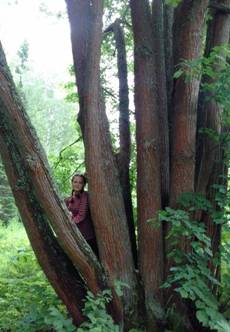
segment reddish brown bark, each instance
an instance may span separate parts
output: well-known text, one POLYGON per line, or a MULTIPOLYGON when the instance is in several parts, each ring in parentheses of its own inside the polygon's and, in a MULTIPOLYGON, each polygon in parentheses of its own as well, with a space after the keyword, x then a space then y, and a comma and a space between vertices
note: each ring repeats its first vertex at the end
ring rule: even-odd
MULTIPOLYGON (((170 110, 171 131, 170 134, 171 151, 170 158, 170 206, 174 208, 177 206, 177 200, 180 195, 185 192, 194 192, 195 170, 196 140, 197 106, 200 80, 192 74, 187 81, 183 76, 176 80, 175 79, 172 100, 172 106, 170 110)), ((178 70, 178 66, 180 62, 186 60, 190 61, 198 59, 202 54, 202 38, 204 31, 205 16, 208 4, 208 1, 189 1, 183 0, 174 11, 173 40, 173 52, 174 70, 178 70)), ((193 331, 192 322, 192 312, 175 292, 170 288, 167 295, 170 299, 169 303, 173 303, 183 319, 186 331, 193 331)), ((180 245, 180 249, 184 250, 188 250, 188 244, 185 238, 181 238, 180 245)), ((173 263, 169 260, 167 261, 166 276, 173 263)), ((166 253, 169 254, 170 244, 166 239, 166 253)))
MULTIPOLYGON (((199 162, 197 169, 198 177, 196 187, 196 191, 200 192, 206 196, 212 203, 214 207, 218 210, 219 208, 216 203, 215 198, 216 192, 212 187, 213 184, 223 184, 223 179, 219 175, 226 175, 226 172, 224 164, 224 156, 223 147, 215 142, 212 138, 207 135, 198 134, 199 141, 197 158, 199 162)), ((209 22, 207 36, 205 55, 208 56, 214 47, 223 45, 229 43, 230 21, 230 15, 218 9, 212 9, 211 12, 212 18, 209 22)), ((199 111, 200 113, 198 125, 198 133, 200 128, 207 128, 212 130, 217 134, 221 134, 223 131, 223 124, 221 120, 222 107, 215 102, 215 96, 211 96, 211 91, 209 95, 202 93, 200 94, 199 111)), ((200 217, 205 221, 207 228, 207 235, 211 238, 213 255, 215 256, 219 253, 221 238, 221 226, 214 223, 209 215, 204 215, 200 217)), ((203 77, 202 82, 211 84, 215 82, 215 78, 211 78, 203 77)), ((230 0, 224 0, 219 2, 220 6, 230 7, 230 0)), ((212 268, 214 273, 218 276, 218 270, 214 265, 212 268)), ((218 72, 218 63, 214 65, 214 70, 218 72)), ((223 53, 223 59, 225 56, 223 53)))
POLYGON ((99 75, 100 47, 102 35, 102 1, 94 1, 94 2, 83 0, 76 1, 68 0, 67 5, 71 29, 71 36, 76 76, 80 100, 81 124, 84 134, 84 140, 86 151, 86 162, 89 185, 91 208, 92 215, 99 247, 100 259, 112 286, 115 280, 123 281, 129 285, 130 289, 124 288, 124 308, 120 305, 120 313, 125 315, 127 325, 130 319, 135 319, 137 308, 136 280, 130 242, 124 205, 116 164, 112 152, 109 134, 107 130, 107 121, 106 117, 99 93, 99 75), (87 32, 83 38, 77 31, 82 31, 87 24, 87 32), (82 52, 82 39, 86 46, 82 52), (83 80, 79 79, 84 76, 83 80))
MULTIPOLYGON (((197 105, 199 89, 199 79, 193 76, 186 83, 183 76, 176 80, 174 88, 172 123, 172 133, 171 138, 172 142, 171 167, 170 206, 174 206, 179 195, 184 192, 194 192, 195 166, 196 131, 197 111, 197 105)), ((193 60, 197 59, 201 56, 202 52, 201 38, 204 31, 204 22, 208 1, 183 1, 178 7, 175 12, 174 33, 174 69, 183 60, 193 60)))
MULTIPOLYGON (((202 193, 206 193, 209 180, 212 178, 212 171, 214 166, 216 150, 218 154, 219 147, 212 139, 206 136, 202 141, 202 135, 198 138, 202 145, 201 152, 202 150, 202 156, 198 155, 199 160, 200 158, 199 172, 197 184, 197 191, 202 193)), ((207 41, 205 53, 208 57, 213 47, 224 45, 229 42, 229 38, 230 16, 223 13, 217 10, 211 10, 212 19, 209 23, 207 35, 207 41)), ((198 125, 199 125, 198 130, 201 128, 207 128, 211 129, 218 134, 222 133, 221 132, 221 120, 220 118, 222 111, 221 107, 216 103, 214 96, 208 96, 213 97, 211 101, 207 101, 207 94, 205 97, 201 95, 202 100, 200 104, 199 112, 202 113, 202 118, 198 125)), ((211 78, 204 77, 202 82, 215 83, 215 78, 211 79, 211 78)), ((220 4, 225 5, 230 5, 230 1, 221 1, 220 4)), ((215 64, 214 70, 218 71, 218 64, 215 64)))
POLYGON ((142 1, 134 0, 130 2, 135 46, 134 52, 135 90, 136 135, 137 147, 137 196, 138 218, 138 233, 139 265, 140 271, 143 282, 145 295, 145 303, 147 314, 149 324, 157 329, 156 320, 160 318, 161 314, 160 308, 161 296, 159 289, 163 279, 163 263, 162 228, 155 229, 147 221, 156 217, 158 211, 161 207, 161 198, 160 153, 159 122, 157 110, 155 65, 153 51, 152 20, 148 1, 142 1))
MULTIPOLYGON (((163 42, 164 40, 165 58, 166 82, 167 86, 167 95, 168 111, 169 115, 170 115, 170 111, 172 107, 172 102, 173 80, 173 71, 174 73, 173 64, 173 29, 174 13, 174 9, 172 6, 164 4, 163 10, 164 18, 164 35, 163 42)), ((170 116, 169 117, 169 123, 170 121, 170 116)))
MULTIPOLYGON (((26 230, 34 251, 42 268, 58 295, 66 305, 75 323, 80 324, 83 319, 81 311, 83 305, 82 301, 85 295, 85 290, 84 283, 82 279, 74 268, 73 264, 60 246, 49 224, 49 218, 41 204, 40 200, 35 192, 36 179, 38 179, 41 174, 38 167, 37 173, 29 176, 28 168, 31 155, 35 156, 35 145, 39 143, 29 135, 28 140, 34 145, 29 154, 28 146, 24 147, 25 142, 22 138, 22 131, 26 127, 18 121, 22 112, 20 102, 15 93, 15 89, 9 72, 6 67, 5 59, 2 48, 0 48, 0 79, 1 83, 0 88, 0 116, 1 120, 0 131, 0 149, 1 155, 12 190, 26 230)), ((42 190, 46 191, 45 186, 42 190)))
POLYGON ((117 20, 106 29, 105 32, 113 31, 116 45, 117 53, 117 65, 118 69, 119 89, 119 151, 117 155, 119 176, 122 189, 122 192, 125 205, 126 215, 128 224, 133 256, 134 258, 135 266, 137 266, 137 252, 135 230, 134 224, 132 203, 131 194, 130 178, 129 174, 131 142, 130 131, 129 103, 129 91, 128 87, 127 64, 127 59, 124 32, 120 20, 117 20))
MULTIPOLYGON (((157 109, 159 121, 160 149, 161 173, 161 185, 162 207, 168 205, 169 195, 169 137, 168 114, 167 92, 166 83, 165 53, 164 36, 164 9, 162 0, 156 0, 152 2, 153 37, 153 48, 155 59, 156 86, 157 109)), ((170 44, 169 47, 170 50, 170 44)))

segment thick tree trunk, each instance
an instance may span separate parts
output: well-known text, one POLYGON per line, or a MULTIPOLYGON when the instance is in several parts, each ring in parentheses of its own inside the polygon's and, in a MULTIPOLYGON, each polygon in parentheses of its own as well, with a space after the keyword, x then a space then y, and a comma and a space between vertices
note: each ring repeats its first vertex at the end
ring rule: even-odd
MULTIPOLYGON (((205 55, 208 56, 214 47, 223 45, 229 43, 230 19, 230 15, 222 13, 217 10, 212 10, 210 14, 212 15, 212 19, 209 23, 208 27, 206 48, 205 55)), ((198 159, 201 159, 198 171, 197 191, 205 194, 207 190, 207 186, 212 174, 212 170, 215 162, 215 158, 216 150, 218 151, 218 145, 209 137, 201 137, 204 135, 200 135, 199 144, 202 144, 202 156, 198 155, 198 159)), ((210 95, 211 99, 210 101, 206 101, 208 96, 201 93, 201 101, 199 104, 199 112, 202 113, 202 118, 198 125, 198 132, 200 128, 206 128, 211 129, 218 134, 222 133, 221 132, 221 117, 222 109, 215 100, 215 96, 210 95)), ((211 84, 215 82, 215 78, 211 78, 203 77, 202 81, 203 83, 207 82, 211 84)), ((228 0, 226 1, 222 1, 222 5, 230 5, 230 1, 228 0)), ((218 64, 216 64, 214 70, 218 71, 218 64)))
POLYGON ((157 212, 161 207, 161 192, 160 153, 159 122, 157 108, 155 67, 153 49, 152 20, 148 1, 130 0, 135 46, 134 52, 135 90, 136 133, 137 147, 137 195, 138 217, 138 229, 139 267, 144 286, 145 302, 148 324, 151 331, 159 330, 155 321, 162 319, 162 313, 160 307, 162 300, 159 288, 163 280, 163 246, 162 231, 161 227, 156 229, 148 223, 149 219, 153 220, 157 217, 157 212))
MULTIPOLYGON (((0 116, 1 120, 0 129, 0 149, 1 155, 12 190, 29 238, 38 260, 49 280, 56 291, 67 307, 76 324, 79 324, 83 318, 81 313, 82 305, 82 300, 85 294, 84 282, 74 268, 72 263, 61 248, 49 224, 50 220, 47 205, 53 205, 54 210, 56 207, 55 199, 53 196, 55 190, 52 186, 52 194, 50 194, 51 183, 47 184, 47 179, 44 179, 44 173, 48 172, 44 167, 41 155, 40 146, 38 140, 33 136, 31 127, 23 112, 23 108, 15 91, 14 84, 6 64, 4 53, 0 44, 0 116), (41 203, 42 199, 38 192, 42 190, 46 200, 44 208, 41 203)), ((64 212, 61 202, 59 208, 63 209, 62 215, 57 216, 56 222, 61 222, 63 218, 68 219, 64 212)))
MULTIPOLYGON (((218 209, 216 205, 215 198, 216 191, 212 187, 213 183, 221 184, 223 180, 219 175, 225 175, 223 154, 222 147, 206 134, 206 136, 199 134, 199 128, 207 128, 213 130, 215 133, 220 135, 222 132, 223 123, 221 123, 221 118, 222 108, 215 100, 215 96, 212 96, 210 91, 209 97, 201 92, 200 96, 199 109, 200 115, 198 125, 198 153, 197 158, 199 161, 197 171, 198 177, 196 186, 196 190, 209 198, 214 206, 218 209)), ((230 15, 218 9, 212 9, 211 12, 212 20, 210 20, 208 27, 205 55, 208 56, 214 47, 224 45, 229 42, 230 22, 230 15)), ((212 249, 214 257, 218 254, 221 238, 221 225, 214 224, 209 215, 203 216, 203 217, 207 227, 207 235, 212 239, 212 249)), ((215 83, 215 78, 202 77, 202 83, 215 83)), ((230 0, 224 0, 219 2, 219 5, 230 7, 230 0)), ((214 66, 214 70, 218 72, 218 63, 214 66)), ((217 267, 213 267, 213 272, 215 273, 217 267)), ((226 57, 223 53, 223 59, 226 57)))
MULTIPOLYGON (((177 200, 180 195, 185 192, 194 192, 195 170, 196 140, 197 106, 200 80, 192 74, 187 81, 184 76, 175 80, 174 85, 172 101, 173 106, 170 111, 171 130, 170 135, 171 150, 170 161, 170 206, 174 208, 177 206, 177 200)), ((173 37, 173 58, 174 70, 178 70, 178 66, 181 61, 192 61, 198 59, 202 54, 202 38, 204 31, 205 16, 207 9, 208 1, 201 0, 191 1, 183 0, 175 10, 174 14, 173 37)), ((170 303, 174 302, 178 311, 183 319, 186 331, 193 331, 192 322, 192 314, 178 295, 171 289, 167 292, 170 297, 170 303)), ((184 237, 180 242, 180 249, 184 250, 188 250, 188 244, 184 237)), ((173 263, 169 260, 167 261, 166 276, 173 263)), ((170 245, 166 239, 166 252, 169 253, 170 245)))
POLYGON ((101 262, 108 276, 112 287, 116 279, 126 283, 130 288, 124 288, 123 300, 123 310, 120 302, 120 315, 124 314, 126 320, 125 325, 131 325, 137 314, 137 285, 131 248, 124 204, 118 173, 112 151, 109 134, 107 131, 107 119, 100 99, 99 76, 100 49, 102 34, 102 1, 97 0, 93 2, 84 0, 72 1, 74 0, 66 0, 71 28, 71 36, 73 53, 76 76, 80 101, 81 125, 83 129, 86 152, 86 163, 89 182, 89 186, 91 209, 94 224, 98 243, 101 262), (87 32, 84 37, 79 34, 87 25, 87 32), (84 45, 84 53, 82 48, 84 45))
MULTIPOLYGON (((186 83, 184 77, 181 77, 175 81, 173 101, 174 107, 172 117, 172 133, 171 138, 172 142, 171 167, 170 205, 175 206, 178 196, 184 192, 194 192, 195 167, 196 135, 197 107, 199 88, 199 79, 196 77, 190 77, 186 83)), ((174 33, 174 67, 179 65, 180 61, 185 60, 196 60, 202 55, 202 47, 201 43, 204 30, 204 22, 206 10, 208 5, 208 1, 200 1, 183 1, 178 7, 175 12, 174 33)))

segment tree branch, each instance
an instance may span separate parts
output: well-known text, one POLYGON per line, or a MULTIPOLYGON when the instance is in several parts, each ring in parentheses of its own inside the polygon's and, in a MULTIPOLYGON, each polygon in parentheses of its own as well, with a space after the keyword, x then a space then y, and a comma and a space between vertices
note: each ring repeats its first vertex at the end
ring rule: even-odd
POLYGON ((63 152, 78 142, 82 139, 82 136, 79 137, 79 138, 67 146, 62 149, 59 154, 59 157, 57 161, 54 166, 54 168, 55 170, 63 158, 62 156, 63 152))

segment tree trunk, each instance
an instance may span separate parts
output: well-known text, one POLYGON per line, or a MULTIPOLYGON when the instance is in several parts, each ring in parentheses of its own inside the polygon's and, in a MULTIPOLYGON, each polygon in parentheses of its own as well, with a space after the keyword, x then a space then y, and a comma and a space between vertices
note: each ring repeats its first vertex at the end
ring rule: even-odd
POLYGON ((174 13, 174 9, 172 6, 164 4, 163 10, 164 16, 164 38, 165 60, 166 79, 167 89, 167 97, 169 122, 169 131, 171 123, 170 119, 170 111, 172 107, 172 103, 173 81, 173 75, 174 71, 173 64, 173 29, 174 13))
MULTIPOLYGON (((172 117, 172 133, 171 138, 172 142, 171 165, 170 205, 175 206, 177 198, 184 192, 194 192, 195 166, 196 136, 197 107, 199 88, 199 79, 191 76, 187 82, 181 77, 175 81, 173 102, 174 106, 172 117)), ((178 66, 181 60, 196 60, 201 56, 202 52, 201 38, 204 31, 204 23, 208 2, 204 0, 200 1, 183 1, 178 7, 175 12, 174 33, 174 67, 178 66)))
MULTIPOLYGON (((165 66, 166 62, 165 57, 164 32, 164 9, 162 0, 155 0, 152 4, 153 33, 153 49, 155 58, 156 78, 157 109, 158 113, 160 134, 160 144, 161 178, 161 187, 162 203, 162 207, 168 206, 169 196, 169 136, 168 113, 167 93, 166 78, 166 70, 165 66)), ((167 59, 168 61, 171 59, 167 59)))
POLYGON ((21 119, 24 115, 20 101, 15 92, 15 88, 10 74, 6 65, 4 54, 0 43, 0 79, 1 83, 0 88, 0 116, 1 120, 0 131, 0 148, 1 156, 15 199, 16 204, 19 210, 29 238, 40 265, 57 293, 67 307, 76 324, 80 324, 83 319, 81 312, 82 306, 82 300, 85 295, 85 289, 83 281, 74 268, 72 263, 60 246, 54 234, 49 225, 49 218, 45 210, 41 205, 41 200, 38 196, 34 186, 39 185, 47 196, 47 200, 54 199, 48 195, 42 181, 42 172, 35 158, 38 152, 39 147, 39 143, 33 136, 28 133, 32 128, 26 128, 23 122, 29 120, 21 119), (30 174, 31 162, 36 166, 36 173, 30 174), (40 184, 36 183, 41 180, 40 184), (28 145, 31 145, 29 149, 28 145))
MULTIPOLYGON (((196 191, 208 196, 214 207, 218 209, 215 199, 216 192, 212 187, 213 183, 222 184, 223 180, 220 176, 225 174, 223 147, 206 134, 199 134, 199 130, 202 128, 207 128, 212 130, 219 135, 223 132, 223 123, 221 123, 221 118, 222 108, 215 100, 215 96, 210 95, 206 95, 202 91, 200 94, 199 111, 200 113, 198 125, 198 142, 199 142, 197 158, 199 162, 197 165, 197 173, 198 175, 196 187, 196 191), (210 100, 208 101, 207 96, 210 100)), ((209 22, 207 36, 205 55, 208 56, 214 47, 224 45, 229 42, 230 22, 230 15, 218 9, 211 9, 211 13, 212 18, 209 22)), ((221 225, 217 225, 212 221, 210 216, 204 215, 200 217, 205 221, 207 228, 207 234, 212 240, 212 249, 214 258, 219 252, 219 248, 221 240, 221 225)), ((202 83, 215 83, 215 78, 202 77, 202 83)), ((218 4, 226 7, 230 6, 230 0, 223 0, 218 4)), ((218 64, 215 64, 213 70, 217 72, 219 71, 218 64)), ((218 270, 214 265, 212 268, 214 273, 218 270)), ((225 58, 224 53, 222 58, 225 58)), ((217 276, 220 274, 217 271, 217 276)))
POLYGON ((114 23, 109 26, 105 31, 106 32, 113 31, 116 44, 117 54, 118 80, 119 78, 119 147, 119 151, 117 155, 119 176, 122 189, 123 199, 124 199, 127 221, 128 222, 130 238, 135 265, 137 268, 137 252, 135 230, 134 224, 131 191, 129 171, 130 161, 130 154, 131 144, 130 129, 129 106, 129 92, 128 88, 127 65, 125 42, 124 33, 119 19, 116 19, 114 23))
MULTIPOLYGON (((218 146, 211 138, 206 135, 203 139, 201 134, 198 141, 201 142, 202 146, 201 150, 202 154, 197 156, 200 161, 200 163, 198 170, 197 191, 203 193, 203 194, 207 192, 207 187, 212 171, 215 161, 215 151, 218 150, 218 146)), ((230 20, 230 16, 221 12, 217 10, 211 10, 211 14, 212 18, 209 23, 208 28, 205 55, 208 56, 214 47, 223 45, 228 43, 229 39, 230 20)), ((220 117, 223 109, 219 106, 215 100, 215 96, 207 95, 204 98, 204 93, 201 93, 201 100, 199 104, 199 111, 202 115, 202 119, 198 122, 198 132, 200 128, 206 128, 211 129, 218 134, 222 133, 221 132, 221 121, 220 117), (211 101, 207 101, 207 97, 211 97, 211 101)), ((207 82, 211 84, 215 82, 215 78, 211 78, 203 77, 202 82, 203 83, 207 82)), ((230 5, 230 1, 222 1, 222 5, 230 5)), ((214 70, 218 71, 218 64, 216 64, 214 70)))
POLYGON ((159 288, 163 280, 163 241, 161 228, 155 228, 147 222, 153 220, 157 217, 157 212, 161 207, 161 192, 160 153, 159 122, 157 110, 155 67, 153 49, 152 20, 148 1, 130 0, 134 39, 134 46, 135 96, 136 128, 137 154, 137 196, 138 218, 138 237, 139 259, 139 265, 141 276, 143 281, 145 297, 145 304, 147 315, 147 324, 152 331, 158 330, 156 321, 162 319, 162 314, 160 306, 162 302, 161 292, 159 288))
POLYGON ((99 74, 100 49, 102 34, 102 1, 97 0, 93 2, 84 0, 72 1, 74 0, 66 0, 71 29, 71 36, 73 53, 76 76, 80 100, 81 124, 83 129, 86 154, 86 162, 89 186, 91 209, 94 224, 98 243, 100 258, 102 264, 108 276, 112 287, 116 280, 124 282, 129 286, 129 289, 124 288, 123 299, 124 309, 120 302, 120 313, 126 320, 125 324, 128 326, 137 315, 137 285, 131 248, 124 204, 118 173, 112 151, 110 139, 107 129, 107 121, 103 106, 100 99, 99 74), (83 38, 79 33, 87 25, 87 32, 83 38), (82 39, 84 39, 84 53, 82 47, 82 39))

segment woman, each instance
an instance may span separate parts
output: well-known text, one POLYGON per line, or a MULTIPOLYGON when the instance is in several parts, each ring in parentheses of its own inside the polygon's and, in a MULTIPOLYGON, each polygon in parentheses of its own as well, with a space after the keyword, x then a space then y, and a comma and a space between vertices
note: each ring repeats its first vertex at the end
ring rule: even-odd
POLYGON ((72 193, 71 197, 70 197, 65 200, 67 208, 72 214, 72 218, 73 222, 77 225, 81 233, 91 247, 95 254, 98 256, 98 252, 95 234, 92 222, 90 215, 89 205, 88 192, 84 191, 85 186, 87 181, 85 176, 80 174, 75 174, 72 178, 72 193))

